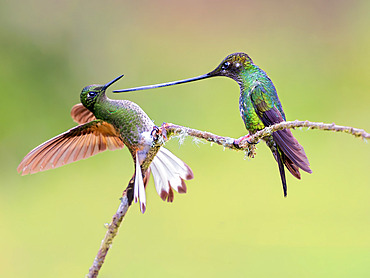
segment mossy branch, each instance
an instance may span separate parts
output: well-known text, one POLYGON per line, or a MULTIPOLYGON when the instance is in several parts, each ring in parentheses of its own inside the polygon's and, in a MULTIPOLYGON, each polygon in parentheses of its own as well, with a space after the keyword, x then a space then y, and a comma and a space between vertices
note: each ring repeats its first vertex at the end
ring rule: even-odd
POLYGON ((198 130, 169 123, 163 124, 161 128, 163 133, 167 135, 167 140, 174 136, 182 136, 187 135, 211 142, 233 150, 243 150, 249 152, 255 148, 255 144, 261 139, 272 134, 274 132, 279 130, 296 128, 301 127, 306 127, 309 129, 316 129, 337 132, 347 133, 365 140, 370 138, 370 134, 365 131, 365 130, 352 127, 336 125, 335 123, 327 124, 320 122, 300 121, 296 120, 294 121, 282 122, 265 128, 250 136, 244 136, 237 139, 229 137, 225 137, 213 134, 212 133, 198 130))
MULTIPOLYGON (((211 133, 169 123, 163 124, 159 130, 160 134, 162 134, 165 140, 163 142, 168 140, 175 136, 181 136, 186 135, 202 139, 222 146, 234 150, 242 150, 246 151, 248 156, 253 157, 255 149, 255 144, 261 139, 272 134, 275 131, 288 128, 289 129, 301 127, 306 127, 309 129, 316 129, 337 132, 347 133, 365 140, 370 138, 370 134, 361 129, 351 127, 335 125, 334 123, 330 124, 306 121, 297 121, 282 122, 265 128, 250 136, 244 136, 238 139, 216 135, 211 133)), ((129 184, 123 193, 119 207, 112 219, 112 221, 109 225, 105 236, 101 244, 100 248, 87 276, 90 278, 97 277, 100 270, 104 262, 106 256, 122 222, 133 200, 133 191, 134 179, 132 178, 129 183, 129 184)))

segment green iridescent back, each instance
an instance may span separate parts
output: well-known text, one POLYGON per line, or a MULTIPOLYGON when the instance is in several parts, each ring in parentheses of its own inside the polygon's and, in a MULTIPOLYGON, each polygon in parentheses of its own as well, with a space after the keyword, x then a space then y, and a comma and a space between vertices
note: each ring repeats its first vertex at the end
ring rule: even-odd
POLYGON ((257 66, 253 64, 250 67, 242 69, 239 76, 241 80, 241 92, 239 102, 239 106, 240 112, 244 122, 246 128, 250 133, 254 133, 259 130, 263 129, 265 126, 260 119, 257 114, 254 107, 251 97, 251 92, 255 93, 254 97, 266 103, 268 108, 272 109, 275 105, 282 115, 285 121, 285 115, 278 97, 276 89, 271 80, 264 71, 257 66), (264 89, 264 94, 259 95, 255 91, 257 86, 264 89))
POLYGON ((140 135, 145 132, 150 132, 153 130, 154 124, 145 112, 136 104, 130 101, 126 100, 116 100, 108 99, 104 94, 98 101, 95 105, 94 109, 94 113, 97 119, 103 120, 111 124, 118 130, 121 135, 121 139, 123 140, 126 145, 134 146, 138 145, 140 140, 142 139, 140 135))

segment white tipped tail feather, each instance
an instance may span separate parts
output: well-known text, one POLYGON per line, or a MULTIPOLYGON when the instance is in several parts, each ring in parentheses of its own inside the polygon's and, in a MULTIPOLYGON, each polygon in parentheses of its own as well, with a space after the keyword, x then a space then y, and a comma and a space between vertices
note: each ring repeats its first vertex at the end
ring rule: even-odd
POLYGON ((144 213, 146 209, 146 198, 145 189, 144 185, 143 178, 139 161, 138 157, 136 157, 136 170, 135 174, 134 193, 134 201, 135 203, 139 200, 141 212, 144 213))
MULTIPOLYGON (((172 202, 174 197, 173 191, 172 189, 179 193, 186 193, 186 186, 184 180, 189 180, 193 178, 193 173, 190 167, 164 147, 161 147, 159 151, 153 160, 150 166, 150 169, 153 175, 155 185, 158 195, 165 201, 172 202)), ((142 213, 145 213, 146 204, 146 200, 144 184, 140 166, 138 158, 136 160, 136 168, 134 188, 134 201, 136 202, 140 199, 140 208, 142 213)))

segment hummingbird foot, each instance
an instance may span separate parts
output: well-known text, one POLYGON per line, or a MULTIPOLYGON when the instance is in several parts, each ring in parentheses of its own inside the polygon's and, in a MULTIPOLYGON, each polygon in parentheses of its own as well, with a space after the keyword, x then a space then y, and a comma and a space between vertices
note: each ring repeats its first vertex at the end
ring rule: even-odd
POLYGON ((251 136, 249 134, 244 136, 243 136, 237 139, 235 139, 233 143, 235 147, 240 148, 244 147, 245 143, 243 142, 245 141, 250 145, 254 145, 259 143, 259 141, 255 143, 248 140, 251 136))
POLYGON ((256 144, 260 143, 259 142, 259 141, 256 143, 252 143, 247 139, 251 137, 248 133, 248 135, 240 137, 241 138, 235 139, 233 143, 236 148, 240 149, 244 149, 246 148, 244 147, 248 147, 246 151, 246 157, 253 158, 255 158, 254 157, 256 153, 256 144), (248 146, 246 146, 246 143, 244 142, 247 142, 248 146))
POLYGON ((163 122, 160 128, 160 132, 164 140, 164 141, 168 141, 167 130, 167 128, 170 124, 163 122))
POLYGON ((153 139, 153 143, 152 144, 153 147, 157 145, 163 145, 165 143, 166 139, 163 135, 161 129, 156 126, 154 126, 151 132, 151 135, 153 139))
POLYGON ((153 137, 154 141, 157 141, 158 140, 160 131, 158 127, 156 126, 154 126, 151 132, 151 136, 153 137))
POLYGON ((163 124, 161 127, 154 126, 150 134, 153 140, 152 143, 152 147, 159 146, 163 146, 168 139, 167 136, 167 132, 166 128, 163 128, 163 124))

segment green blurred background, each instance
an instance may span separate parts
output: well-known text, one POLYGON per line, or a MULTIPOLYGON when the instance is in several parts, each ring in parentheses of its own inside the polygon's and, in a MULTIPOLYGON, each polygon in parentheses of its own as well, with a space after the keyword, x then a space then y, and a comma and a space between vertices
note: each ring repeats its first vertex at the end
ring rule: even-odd
MULTIPOLYGON (((109 222, 119 203, 119 198, 133 172, 133 164, 127 150, 106 153, 50 171, 23 177, 16 172, 17 165, 31 149, 48 139, 74 126, 69 114, 72 106, 79 101, 79 93, 84 86, 94 83, 105 83, 124 72, 125 77, 111 88, 116 89, 186 78, 211 71, 226 55, 238 51, 247 52, 274 81, 288 119, 319 121, 363 128, 370 132, 369 113, 370 34, 370 1, 198 1, 37 1, 0 1, 0 77, 1 91, 0 176, 0 277, 82 277, 88 272, 105 232, 104 223, 109 222)), ((171 140, 166 146, 192 167, 196 178, 188 183, 187 195, 176 194, 174 204, 165 203, 157 196, 152 180, 147 190, 148 200, 147 212, 142 216, 136 204, 131 208, 101 270, 102 277, 370 277, 370 145, 349 135, 296 129, 294 134, 306 149, 314 174, 303 173, 301 182, 288 176, 288 199, 283 197, 277 165, 265 144, 259 144, 255 159, 244 161, 244 153, 225 150, 219 146, 193 142, 189 137, 181 147, 177 139, 171 140)), ((108 95, 113 98, 131 100, 139 104, 157 124, 171 122, 232 137, 238 137, 246 134, 238 109, 239 88, 235 82, 226 78, 215 78, 186 85, 128 94, 108 95)))

